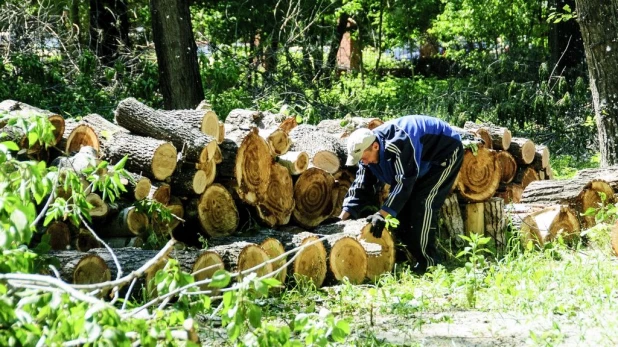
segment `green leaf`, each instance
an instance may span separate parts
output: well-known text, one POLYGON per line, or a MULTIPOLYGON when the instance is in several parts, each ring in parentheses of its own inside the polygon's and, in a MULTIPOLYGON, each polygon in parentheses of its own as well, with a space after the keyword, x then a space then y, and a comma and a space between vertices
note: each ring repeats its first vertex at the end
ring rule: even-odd
POLYGON ((5 141, 1 143, 0 144, 1 145, 5 147, 9 150, 14 151, 19 151, 19 147, 15 142, 11 141, 5 141))
POLYGON ((22 233, 28 226, 28 219, 26 215, 22 210, 18 209, 15 209, 11 215, 10 219, 13 224, 17 230, 18 232, 22 233))
POLYGON ((114 170, 119 170, 123 169, 127 161, 128 157, 129 156, 124 156, 119 162, 114 165, 114 170))
POLYGON ((256 329, 260 327, 261 325, 262 313, 260 308, 256 305, 252 304, 249 309, 248 316, 249 314, 249 321, 252 327, 256 329))
POLYGON ((210 287, 215 288, 223 288, 230 284, 231 278, 230 273, 224 270, 217 270, 213 276, 212 281, 209 285, 210 287))
POLYGON ((39 138, 38 134, 34 132, 29 132, 28 135, 28 141, 29 147, 33 147, 35 145, 39 138))

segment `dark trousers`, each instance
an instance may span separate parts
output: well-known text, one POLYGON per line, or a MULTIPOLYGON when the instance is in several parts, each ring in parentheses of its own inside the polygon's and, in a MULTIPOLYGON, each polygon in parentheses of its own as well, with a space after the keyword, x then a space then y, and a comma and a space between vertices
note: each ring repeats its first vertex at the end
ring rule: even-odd
POLYGON ((417 272, 422 273, 426 272, 428 266, 434 266, 439 263, 436 242, 439 212, 453 185, 463 161, 463 147, 459 146, 445 161, 433 165, 425 175, 417 179, 410 197, 406 204, 397 217, 400 223, 397 232, 397 236, 418 263, 414 269, 417 272))

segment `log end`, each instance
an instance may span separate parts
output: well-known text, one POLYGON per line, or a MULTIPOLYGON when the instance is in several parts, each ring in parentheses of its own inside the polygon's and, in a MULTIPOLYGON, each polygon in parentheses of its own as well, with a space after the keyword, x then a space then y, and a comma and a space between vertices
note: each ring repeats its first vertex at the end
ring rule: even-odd
POLYGON ((89 146, 95 149, 97 153, 100 153, 100 142, 97 135, 95 131, 91 126, 84 124, 80 124, 70 133, 68 138, 66 144, 65 152, 69 154, 73 152, 77 152, 82 148, 80 147, 89 146))
POLYGON ((70 244, 70 231, 69 227, 66 223, 59 221, 54 221, 47 227, 46 232, 50 237, 50 246, 52 250, 65 250, 69 248, 70 244))
POLYGON ((243 248, 238 257, 238 271, 241 272, 252 268, 261 264, 264 264, 258 269, 254 271, 259 277, 264 276, 272 272, 273 272, 273 264, 267 263, 270 259, 266 251, 259 246, 254 244, 252 244, 243 248))
POLYGON ((168 178, 172 175, 176 168, 177 162, 177 152, 175 147, 170 143, 164 143, 157 148, 154 153, 154 157, 152 159, 151 170, 155 178, 159 180, 164 180, 168 178))
POLYGON ((316 167, 321 169, 331 174, 335 174, 341 167, 340 159, 336 154, 331 151, 318 151, 314 156, 312 160, 312 164, 316 167))
POLYGON ((136 201, 139 201, 144 199, 148 196, 152 186, 150 179, 146 177, 139 177, 141 178, 137 179, 135 184, 134 191, 134 197, 136 201))
POLYGON ((100 256, 93 254, 89 254, 80 259, 73 272, 73 284, 90 284, 106 282, 111 280, 111 273, 106 263, 100 256))
POLYGON ((314 243, 301 250, 293 264, 293 270, 294 274, 303 276, 311 280, 317 288, 321 287, 326 277, 327 267, 326 263, 327 253, 324 245, 320 242, 314 242, 320 239, 316 236, 311 236, 304 239, 300 245, 303 246, 313 242, 314 243))
MULTIPOLYGON (((276 239, 272 238, 268 238, 259 245, 266 252, 270 259, 273 259, 285 253, 284 247, 280 241, 276 239)), ((287 274, 287 268, 284 266, 287 261, 287 257, 283 257, 273 263, 273 271, 281 269, 275 278, 283 284, 285 282, 287 274)))
POLYGON ((367 258, 367 278, 371 281, 375 281, 384 273, 392 272, 395 262, 395 243, 391 234, 388 230, 384 230, 381 237, 377 238, 370 232, 371 227, 368 223, 361 231, 359 239, 369 243, 375 243, 381 245, 381 254, 378 256, 372 256, 367 258))
POLYGON ((358 284, 362 283, 366 276, 367 272, 367 255, 364 248, 355 238, 345 236, 339 239, 332 246, 329 256, 329 267, 331 272, 336 280, 340 281, 347 277, 352 284, 358 284))
POLYGON ((232 234, 236 229, 238 225, 239 217, 237 208, 232 196, 225 187, 219 184, 213 184, 207 188, 200 198, 197 209, 200 223, 206 233, 213 237, 226 236, 232 234))
MULTIPOLYGON (((212 277, 216 271, 224 269, 224 265, 223 261, 219 255, 215 252, 205 251, 197 257, 196 261, 193 265, 192 270, 193 275, 196 282, 212 278, 212 277)), ((200 290, 208 290, 208 284, 200 284, 200 290)))

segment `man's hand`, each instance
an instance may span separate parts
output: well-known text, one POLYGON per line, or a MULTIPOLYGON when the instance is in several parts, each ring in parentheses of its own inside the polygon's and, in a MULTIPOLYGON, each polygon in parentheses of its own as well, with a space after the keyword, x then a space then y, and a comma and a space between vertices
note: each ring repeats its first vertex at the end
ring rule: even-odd
POLYGON ((383 230, 386 226, 386 222, 385 218, 380 212, 376 212, 376 213, 367 217, 366 220, 369 223, 371 223, 371 227, 370 231, 373 236, 377 238, 381 238, 383 230))

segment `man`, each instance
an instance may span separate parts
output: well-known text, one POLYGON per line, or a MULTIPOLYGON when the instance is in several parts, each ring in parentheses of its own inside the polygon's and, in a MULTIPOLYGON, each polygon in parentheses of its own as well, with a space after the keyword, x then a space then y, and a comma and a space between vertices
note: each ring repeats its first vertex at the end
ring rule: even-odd
POLYGON ((373 130, 359 129, 352 133, 348 139, 347 146, 348 153, 346 165, 351 166, 359 164, 356 177, 344 199, 342 212, 339 217, 343 220, 350 218, 357 218, 363 207, 378 194, 376 187, 379 182, 390 184, 390 191, 380 210, 366 219, 372 224, 371 232, 379 238, 386 224, 385 219, 388 215, 398 218, 400 224, 396 231, 398 237, 417 261, 414 271, 423 274, 429 266, 435 266, 438 262, 435 242, 439 211, 455 181, 463 160, 463 147, 459 134, 444 121, 428 116, 415 115, 402 117, 385 123, 373 130))

